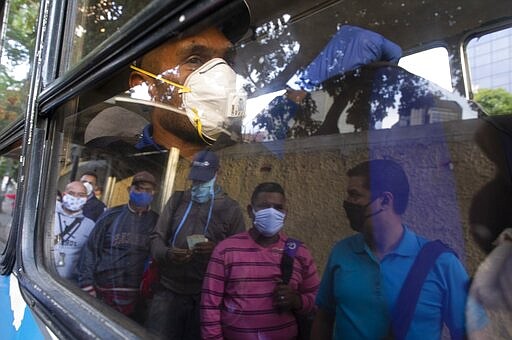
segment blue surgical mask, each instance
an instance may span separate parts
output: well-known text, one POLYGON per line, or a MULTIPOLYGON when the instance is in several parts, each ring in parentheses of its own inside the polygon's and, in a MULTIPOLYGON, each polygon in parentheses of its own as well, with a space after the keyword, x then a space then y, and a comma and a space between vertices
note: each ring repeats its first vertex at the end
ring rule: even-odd
POLYGON ((271 207, 271 208, 264 209, 257 211, 253 210, 254 218, 253 222, 254 226, 262 235, 267 237, 271 237, 275 235, 283 228, 286 215, 285 213, 271 207))
POLYGON ((210 200, 210 199, 213 195, 214 191, 214 186, 216 177, 213 177, 211 180, 200 184, 193 185, 191 189, 192 200, 195 202, 200 203, 204 203, 210 200))
POLYGON ((134 190, 131 190, 129 196, 130 202, 134 205, 138 207, 145 207, 149 206, 153 199, 153 195, 151 193, 147 192, 138 192, 134 190))

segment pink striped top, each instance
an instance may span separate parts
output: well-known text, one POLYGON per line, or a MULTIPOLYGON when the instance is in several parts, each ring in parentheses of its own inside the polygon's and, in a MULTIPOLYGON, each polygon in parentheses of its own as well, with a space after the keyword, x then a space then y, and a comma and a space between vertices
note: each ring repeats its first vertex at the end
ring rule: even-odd
MULTIPOLYGON (((297 335, 297 326, 293 312, 279 312, 273 305, 273 293, 281 277, 280 264, 283 252, 286 235, 280 234, 279 242, 267 247, 263 247, 257 244, 251 237, 247 231, 230 237, 219 243, 215 249, 210 260, 203 284, 201 304, 201 331, 204 339, 277 339, 281 340, 294 339, 297 335)), ((319 285, 319 279, 315 264, 309 251, 305 246, 301 245, 295 258, 293 271, 289 285, 300 294, 302 302, 302 309, 296 312, 305 313, 314 309, 314 301, 319 285)))

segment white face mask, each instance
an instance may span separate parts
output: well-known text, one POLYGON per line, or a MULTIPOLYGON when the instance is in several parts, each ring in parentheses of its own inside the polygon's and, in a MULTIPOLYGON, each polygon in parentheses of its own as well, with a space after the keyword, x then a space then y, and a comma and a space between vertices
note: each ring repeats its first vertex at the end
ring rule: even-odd
POLYGON ((88 197, 91 196, 92 192, 93 192, 93 188, 92 184, 91 184, 88 182, 82 182, 82 183, 85 187, 87 191, 87 195, 88 197))
POLYGON ((273 208, 269 208, 256 211, 253 210, 254 218, 254 227, 263 235, 267 237, 271 237, 275 235, 282 229, 284 225, 284 221, 286 214, 280 211, 273 208))
POLYGON ((75 212, 81 210, 84 205, 85 205, 87 198, 85 197, 75 197, 69 194, 65 194, 62 199, 62 206, 66 209, 75 212))
POLYGON ((231 134, 226 129, 236 120, 241 120, 245 115, 245 111, 247 95, 243 90, 236 88, 237 76, 233 69, 228 65, 226 61, 220 58, 213 58, 194 71, 186 78, 182 92, 182 99, 187 115, 197 130, 209 138, 215 140, 221 132, 231 134), (188 93, 187 88, 191 90, 188 93))

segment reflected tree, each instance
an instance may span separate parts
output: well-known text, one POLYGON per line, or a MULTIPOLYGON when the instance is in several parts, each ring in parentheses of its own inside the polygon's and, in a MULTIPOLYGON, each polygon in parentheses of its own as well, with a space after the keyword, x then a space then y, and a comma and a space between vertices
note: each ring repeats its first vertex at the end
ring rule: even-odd
POLYGON ((493 115, 512 114, 512 94, 504 89, 500 88, 496 89, 481 89, 476 93, 474 97, 474 101, 481 105, 485 112, 489 115, 493 115))
POLYGON ((5 9, 8 13, 8 20, 3 29, 2 44, 2 53, 0 69, 0 129, 5 128, 8 124, 24 114, 26 107, 26 100, 28 93, 30 67, 34 53, 35 40, 36 36, 36 26, 39 8, 39 1, 33 0, 13 0, 8 3, 9 7, 5 9))
POLYGON ((286 94, 274 98, 262 112, 258 114, 253 122, 253 126, 266 130, 269 134, 269 139, 280 139, 306 137, 314 134, 319 127, 321 122, 315 120, 311 117, 317 112, 317 107, 315 102, 308 92, 299 104, 287 98, 286 94))
POLYGON ((83 23, 77 22, 75 30, 75 46, 80 46, 80 39, 83 39, 81 53, 82 58, 88 54, 102 42, 116 32, 133 17, 143 9, 147 5, 149 1, 145 0, 138 1, 122 0, 97 0, 93 1, 81 1, 88 4, 83 6, 79 9, 82 14, 83 23))
POLYGON ((401 119, 410 117, 412 109, 422 109, 427 110, 434 105, 435 99, 443 95, 439 92, 433 92, 426 79, 416 76, 399 67, 385 63, 370 64, 341 76, 330 79, 323 83, 323 88, 334 100, 317 134, 326 134, 339 133, 338 126, 338 121, 342 113, 346 110, 347 114, 346 123, 354 126, 354 131, 375 130, 376 123, 383 120, 388 114, 389 110, 396 109, 401 119))
POLYGON ((395 110, 402 120, 408 121, 411 115, 412 110, 417 109, 426 112, 435 105, 437 99, 442 98, 442 93, 432 88, 427 80, 412 74, 397 66, 381 62, 368 65, 338 77, 334 77, 324 82, 320 90, 325 92, 334 100, 322 123, 312 118, 317 111, 317 106, 309 93, 299 105, 288 99, 286 94, 275 98, 255 119, 253 126, 264 129, 268 132, 269 139, 280 139, 339 133, 338 122, 343 112, 347 112, 346 123, 353 126, 355 132, 376 129, 376 123, 383 120, 391 110, 395 110))

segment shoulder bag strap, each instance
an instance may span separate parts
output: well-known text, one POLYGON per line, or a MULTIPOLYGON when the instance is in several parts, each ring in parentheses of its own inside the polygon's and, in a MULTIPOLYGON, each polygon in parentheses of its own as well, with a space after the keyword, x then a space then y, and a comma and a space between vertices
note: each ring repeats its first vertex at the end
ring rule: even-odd
POLYGON ((292 274, 293 270, 293 264, 295 256, 300 245, 300 241, 290 238, 285 241, 285 246, 283 254, 281 261, 281 266, 282 280, 284 284, 288 284, 292 274))
MULTIPOLYGON (((65 228, 59 235, 59 236, 62 240, 64 237, 65 236, 73 230, 73 228, 83 220, 83 218, 76 217, 70 225, 65 226, 65 228)), ((60 219, 59 222, 60 224, 60 219)))
POLYGON ((412 320, 422 287, 426 277, 432 268, 440 254, 447 252, 455 252, 438 239, 427 243, 423 246, 411 268, 401 289, 392 312, 392 326, 393 338, 396 340, 405 338, 412 320))

